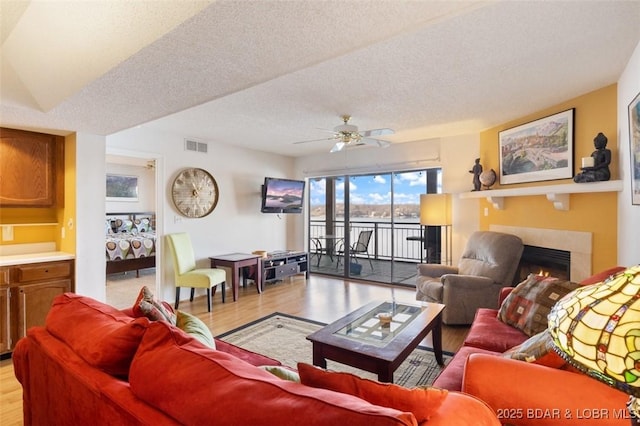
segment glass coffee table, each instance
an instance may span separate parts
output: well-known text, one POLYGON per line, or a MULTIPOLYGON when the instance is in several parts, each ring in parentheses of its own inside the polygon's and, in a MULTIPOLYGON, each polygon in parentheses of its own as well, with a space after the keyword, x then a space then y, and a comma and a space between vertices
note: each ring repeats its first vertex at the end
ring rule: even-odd
POLYGON ((313 364, 326 369, 327 359, 378 374, 378 381, 393 383, 393 373, 426 336, 431 332, 435 358, 439 365, 443 365, 442 340, 442 312, 445 306, 437 303, 425 303, 419 306, 388 302, 373 302, 320 329, 306 337, 313 343, 313 364), (387 316, 391 315, 390 322, 387 316))

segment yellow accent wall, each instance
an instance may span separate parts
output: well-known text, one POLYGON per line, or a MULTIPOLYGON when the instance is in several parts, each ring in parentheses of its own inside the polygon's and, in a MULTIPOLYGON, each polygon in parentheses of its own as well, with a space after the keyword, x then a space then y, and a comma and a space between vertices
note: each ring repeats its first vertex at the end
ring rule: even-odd
POLYGON ((65 174, 64 186, 65 200, 63 208, 58 209, 58 218, 57 247, 62 251, 75 254, 76 250, 76 166, 76 134, 65 137, 65 165, 64 176, 65 174), (65 237, 62 238, 61 228, 65 228, 65 237))
MULTIPOLYGON (((570 209, 566 211, 556 210, 544 195, 505 198, 504 210, 495 210, 485 198, 480 199, 480 229, 488 230, 491 224, 589 232, 593 234, 592 274, 617 264, 617 192, 605 192, 570 194, 570 209), (490 215, 483 215, 486 207, 490 215)), ((612 151, 611 180, 620 180, 617 132, 617 88, 614 84, 535 113, 484 131, 480 135, 480 158, 484 170, 494 169, 499 175, 499 151, 498 142, 499 132, 541 118, 570 109, 575 107, 574 124, 574 175, 580 171, 581 158, 590 156, 594 149, 593 138, 600 132, 604 133, 608 139, 607 147, 612 151)), ((499 186, 498 182, 491 189, 499 189, 572 183, 571 179, 499 186)))

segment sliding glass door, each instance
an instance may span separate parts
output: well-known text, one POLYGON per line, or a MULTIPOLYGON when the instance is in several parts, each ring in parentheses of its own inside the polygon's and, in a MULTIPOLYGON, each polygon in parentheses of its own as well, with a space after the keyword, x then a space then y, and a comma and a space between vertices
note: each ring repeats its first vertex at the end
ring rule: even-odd
POLYGON ((425 169, 416 171, 401 171, 384 173, 311 178, 309 182, 309 248, 311 256, 311 272, 386 283, 414 285, 416 264, 427 260, 426 231, 420 225, 420 194, 440 191, 440 169, 425 169))

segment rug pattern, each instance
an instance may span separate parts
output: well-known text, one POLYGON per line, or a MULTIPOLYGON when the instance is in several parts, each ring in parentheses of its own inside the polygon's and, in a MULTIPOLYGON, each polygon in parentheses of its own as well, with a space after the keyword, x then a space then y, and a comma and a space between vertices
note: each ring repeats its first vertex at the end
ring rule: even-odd
MULTIPOLYGON (((275 313, 218 336, 222 340, 252 351, 265 355, 278 360, 284 365, 295 368, 298 362, 312 363, 312 343, 305 338, 326 324, 320 323, 279 313, 275 313)), ((394 383, 407 387, 423 386, 430 385, 444 367, 438 365, 431 349, 419 346, 409 356, 394 373, 394 383)), ((377 375, 365 371, 328 360, 326 368, 336 371, 349 372, 364 378, 377 380, 377 375)), ((444 356, 445 366, 451 359, 451 355, 446 352, 444 356)))

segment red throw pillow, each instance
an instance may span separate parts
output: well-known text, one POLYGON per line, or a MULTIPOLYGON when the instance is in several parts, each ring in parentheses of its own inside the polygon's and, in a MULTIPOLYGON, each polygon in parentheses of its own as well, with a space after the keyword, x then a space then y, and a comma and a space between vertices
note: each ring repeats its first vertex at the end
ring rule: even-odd
POLYGON ((448 394, 448 390, 433 388, 418 388, 410 389, 395 384, 383 383, 361 378, 349 373, 328 371, 305 363, 297 363, 301 383, 308 386, 327 389, 356 396, 376 405, 413 413, 419 423, 426 421, 436 412, 448 394))
POLYGON ((124 377, 128 375, 130 363, 150 322, 147 318, 133 319, 115 308, 90 298, 70 293, 65 293, 55 298, 46 319, 46 327, 47 331, 70 346, 85 362, 107 373, 115 376, 124 377))

